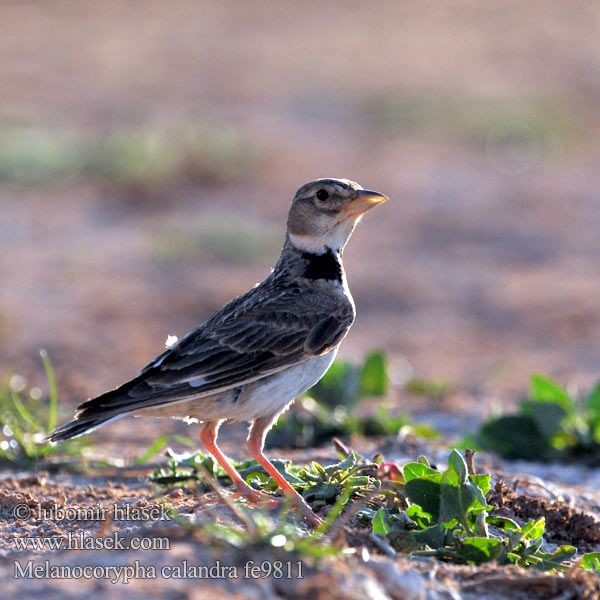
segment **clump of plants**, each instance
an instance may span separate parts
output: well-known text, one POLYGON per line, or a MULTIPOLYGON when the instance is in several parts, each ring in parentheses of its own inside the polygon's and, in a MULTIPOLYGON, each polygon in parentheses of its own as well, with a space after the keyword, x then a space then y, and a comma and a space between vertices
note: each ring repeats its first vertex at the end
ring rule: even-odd
MULTIPOLYGON (((425 457, 389 471, 397 493, 388 494, 383 506, 375 505, 358 513, 357 518, 371 523, 374 533, 385 537, 395 549, 417 556, 430 556, 446 561, 479 565, 486 562, 511 563, 524 567, 533 567, 546 571, 566 571, 571 567, 578 551, 573 546, 563 545, 550 552, 542 550, 545 520, 541 517, 521 525, 509 518, 493 515, 485 497, 490 488, 490 474, 470 474, 465 458, 456 450, 451 451, 446 469, 442 471, 432 468, 425 457)), ((581 566, 595 570, 600 562, 598 552, 583 555, 581 566)))
POLYGON ((535 374, 531 377, 528 397, 520 402, 516 413, 496 416, 485 422, 477 433, 465 439, 463 445, 497 452, 506 458, 551 461, 579 458, 592 463, 600 463, 600 382, 586 395, 581 395, 575 391, 568 390, 549 377, 539 374, 535 374))
MULTIPOLYGON (((255 529, 256 518, 270 523, 267 512, 254 510, 250 516, 238 503, 233 510, 245 527, 217 526, 213 533, 238 545, 257 541, 258 530, 263 543, 275 538, 278 545, 291 550, 333 554, 343 551, 342 536, 337 535, 326 543, 320 538, 332 527, 336 532, 343 528, 364 536, 365 527, 372 532, 367 537, 384 549, 414 556, 427 556, 448 562, 479 565, 490 562, 530 567, 551 572, 567 571, 576 564, 590 570, 600 570, 600 553, 590 553, 579 556, 574 545, 562 545, 549 551, 544 548, 545 518, 540 517, 521 524, 505 516, 495 515, 485 499, 490 487, 490 474, 473 474, 473 468, 457 450, 451 450, 445 470, 435 469, 424 456, 401 467, 377 455, 369 462, 354 452, 349 453, 338 462, 327 466, 314 462, 306 466, 295 465, 291 461, 275 460, 274 465, 317 512, 328 506, 326 523, 308 536, 305 544, 292 529, 281 530, 288 521, 283 511, 280 517, 277 533, 272 526, 255 529)), ((232 486, 224 471, 210 457, 199 454, 177 455, 168 450, 170 458, 167 466, 156 470, 150 477, 151 481, 165 487, 194 484, 208 488, 216 484, 222 489, 232 486)), ((234 464, 247 483, 256 489, 268 492, 276 491, 276 484, 254 460, 234 464)))
MULTIPOLYGON (((357 454, 352 451, 336 464, 324 466, 314 461, 306 466, 294 465, 290 460, 272 459, 272 463, 285 478, 304 498, 315 511, 327 505, 333 505, 345 489, 349 489, 354 499, 363 496, 378 483, 375 474, 378 464, 366 462, 357 454)), ((171 449, 167 449, 168 462, 166 466, 157 468, 149 477, 150 481, 162 486, 187 485, 194 483, 204 489, 209 489, 207 475, 226 489, 233 484, 220 465, 210 456, 196 452, 189 454, 176 454, 171 449)), ((266 492, 275 492, 279 487, 257 461, 252 459, 241 462, 231 461, 244 480, 253 488, 266 492)))
POLYGON ((30 467, 58 456, 66 456, 78 455, 82 450, 90 445, 88 438, 83 437, 51 445, 45 441, 46 437, 56 427, 58 412, 58 395, 54 372, 46 351, 42 350, 41 355, 49 386, 49 398, 45 400, 40 389, 35 387, 27 390, 26 382, 22 376, 14 375, 0 386, 0 459, 9 461, 23 467, 30 467))
POLYGON ((363 363, 358 365, 347 361, 336 360, 322 379, 302 397, 290 411, 282 416, 267 438, 267 446, 272 447, 313 447, 329 441, 333 437, 395 435, 403 428, 426 438, 436 438, 438 433, 426 425, 412 423, 406 414, 392 412, 386 399, 390 386, 388 357, 381 351, 377 350, 368 354, 363 363), (378 403, 372 410, 366 411, 358 409, 368 399, 378 399, 378 403))

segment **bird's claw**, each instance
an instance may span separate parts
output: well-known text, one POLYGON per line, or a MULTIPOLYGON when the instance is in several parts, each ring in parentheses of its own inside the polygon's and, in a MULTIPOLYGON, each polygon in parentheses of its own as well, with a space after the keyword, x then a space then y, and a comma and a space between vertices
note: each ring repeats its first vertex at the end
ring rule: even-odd
POLYGON ((239 498, 245 498, 253 505, 263 508, 271 509, 279 505, 280 501, 279 499, 255 489, 249 487, 241 491, 233 492, 230 496, 236 499, 239 498))
POLYGON ((300 497, 296 498, 290 498, 293 508, 295 508, 308 523, 311 527, 317 527, 323 524, 324 520, 317 516, 304 499, 300 497))
POLYGON ((280 503, 280 500, 270 495, 256 490, 252 490, 251 492, 245 495, 248 500, 253 503, 261 507, 269 509, 277 507, 280 503))
MULTIPOLYGON (((249 503, 260 508, 272 509, 280 505, 283 499, 275 497, 260 491, 249 487, 247 490, 240 491, 232 493, 232 497, 237 498, 243 497, 247 499, 249 503)), ((314 527, 318 527, 325 521, 317 516, 307 503, 300 497, 287 497, 291 503, 292 508, 299 512, 302 517, 307 521, 310 526, 314 527)))

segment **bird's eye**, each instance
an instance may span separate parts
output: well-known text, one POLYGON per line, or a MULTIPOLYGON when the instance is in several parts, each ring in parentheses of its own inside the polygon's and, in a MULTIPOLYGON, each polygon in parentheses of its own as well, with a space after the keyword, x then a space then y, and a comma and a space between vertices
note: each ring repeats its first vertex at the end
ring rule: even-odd
POLYGON ((326 189, 321 189, 317 191, 316 196, 318 200, 323 201, 327 200, 329 198, 329 194, 326 189))

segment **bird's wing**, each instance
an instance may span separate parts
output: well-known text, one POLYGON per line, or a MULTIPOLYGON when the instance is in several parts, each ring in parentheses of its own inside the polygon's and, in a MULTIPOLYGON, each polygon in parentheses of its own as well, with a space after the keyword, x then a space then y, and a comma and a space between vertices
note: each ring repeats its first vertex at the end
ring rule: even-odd
POLYGON ((196 330, 189 334, 150 363, 137 377, 118 388, 82 404, 77 412, 128 412, 221 392, 259 379, 326 352, 337 345, 347 332, 354 318, 353 307, 349 304, 303 296, 291 298, 292 290, 254 302, 231 301, 196 330))

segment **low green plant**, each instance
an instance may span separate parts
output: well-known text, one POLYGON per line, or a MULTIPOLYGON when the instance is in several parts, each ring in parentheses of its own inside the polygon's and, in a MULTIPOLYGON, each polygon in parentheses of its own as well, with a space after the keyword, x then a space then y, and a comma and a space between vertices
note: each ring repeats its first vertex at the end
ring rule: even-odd
POLYGON ((342 546, 334 540, 325 538, 328 533, 348 503, 353 487, 349 482, 331 507, 322 524, 307 535, 298 528, 297 523, 289 518, 288 504, 283 502, 280 512, 275 516, 263 510, 241 511, 237 508, 230 507, 238 522, 234 523, 207 521, 194 526, 182 517, 181 524, 198 532, 205 538, 205 544, 213 546, 215 542, 238 547, 271 547, 295 555, 311 559, 318 565, 318 561, 324 557, 342 554, 342 546))
POLYGON ((464 439, 460 446, 468 446, 497 452, 507 458, 549 461, 573 458, 582 458, 590 462, 600 462, 600 382, 585 397, 567 390, 549 377, 539 374, 535 374, 531 377, 528 397, 520 402, 517 413, 494 417, 485 422, 477 433, 464 439))
MULTIPOLYGON (((426 458, 420 457, 419 461, 406 464, 394 477, 397 494, 389 496, 386 505, 361 511, 356 517, 371 522, 374 533, 385 536, 394 547, 417 556, 431 556, 447 561, 479 565, 486 562, 511 563, 524 567, 533 567, 547 571, 567 571, 571 566, 577 552, 574 546, 564 545, 550 553, 541 551, 545 527, 544 516, 521 525, 508 518, 491 515, 485 497, 490 488, 490 475, 469 475, 465 458, 455 449, 449 456, 447 469, 439 471, 431 467, 426 458)), ((583 556, 586 568, 595 569, 600 562, 596 553, 583 556)))
MULTIPOLYGON (((290 460, 272 459, 272 463, 285 478, 304 498, 309 505, 315 510, 327 505, 334 504, 346 488, 350 489, 353 497, 357 499, 379 485, 374 475, 378 465, 366 462, 358 454, 351 452, 337 463, 325 467, 314 461, 306 466, 294 465, 290 460)), ((205 480, 205 472, 223 487, 230 487, 232 482, 219 464, 209 455, 204 455, 199 452, 187 454, 177 454, 168 448, 166 453, 169 458, 166 466, 157 468, 149 477, 150 481, 161 486, 184 486, 194 482, 203 489, 207 490, 210 486, 205 480)), ((266 492, 275 492, 278 488, 276 483, 256 460, 251 459, 241 462, 231 461, 244 480, 253 488, 266 492)))
POLYGON ((403 428, 425 438, 434 438, 438 435, 431 427, 421 424, 413 424, 406 414, 392 412, 385 399, 390 384, 388 360, 385 354, 378 349, 369 354, 360 366, 347 361, 336 360, 322 379, 301 398, 290 412, 282 416, 267 438, 267 447, 310 447, 320 445, 334 437, 395 435, 403 428), (367 398, 382 398, 378 405, 367 413, 357 411, 357 407, 367 398))
POLYGON ((175 434, 164 434, 158 438, 138 457, 134 460, 134 464, 138 465, 142 465, 147 463, 173 440, 174 440, 188 447, 194 447, 195 444, 193 440, 186 436, 175 434))
POLYGON ((51 445, 46 442, 45 437, 56 427, 58 411, 58 395, 54 372, 46 351, 42 350, 41 355, 49 386, 49 395, 48 402, 44 401, 39 390, 35 388, 25 394, 26 385, 22 377, 13 376, 0 387, 0 459, 4 459, 23 467, 30 467, 56 456, 76 455, 90 445, 89 440, 83 437, 51 445))
MULTIPOLYGON (((297 524, 284 517, 275 518, 262 511, 253 511, 245 514, 244 524, 235 524, 215 522, 206 522, 199 525, 200 532, 207 538, 206 542, 212 545, 216 541, 238 547, 252 547, 269 546, 302 556, 318 559, 327 556, 333 556, 341 553, 341 549, 338 545, 320 541, 324 530, 304 536, 299 530, 297 524)), ((328 519, 327 528, 331 525, 328 519)))

